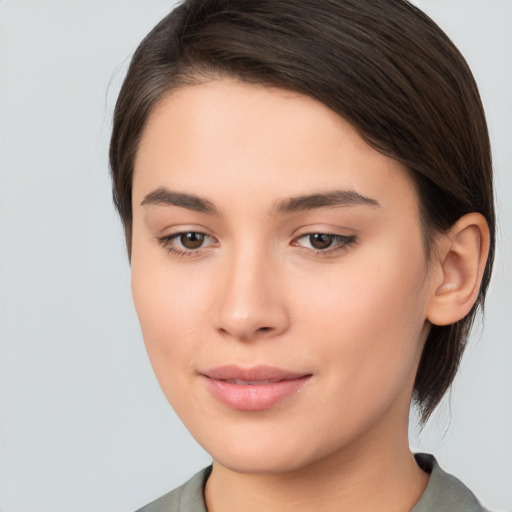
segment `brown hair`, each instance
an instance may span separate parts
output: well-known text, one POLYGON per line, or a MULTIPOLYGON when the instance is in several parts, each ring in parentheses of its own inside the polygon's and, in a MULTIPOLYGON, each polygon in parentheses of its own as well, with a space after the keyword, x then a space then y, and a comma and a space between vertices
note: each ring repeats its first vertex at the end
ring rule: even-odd
POLYGON ((125 228, 127 247, 130 254, 132 221, 131 192, 134 161, 141 136, 153 108, 163 96, 184 85, 227 76, 248 82, 275 86, 299 92, 316 98, 350 122, 367 142, 381 152, 405 164, 410 170, 418 190, 427 255, 434 233, 447 231, 463 214, 479 211, 487 220, 491 234, 490 253, 476 304, 463 320, 448 326, 432 326, 417 373, 414 396, 425 422, 452 382, 458 367, 478 306, 482 306, 490 278, 495 244, 495 222, 490 145, 484 113, 475 81, 465 60, 442 30, 420 10, 403 0, 186 0, 161 21, 140 44, 134 55, 116 105, 110 151, 114 200, 125 228))

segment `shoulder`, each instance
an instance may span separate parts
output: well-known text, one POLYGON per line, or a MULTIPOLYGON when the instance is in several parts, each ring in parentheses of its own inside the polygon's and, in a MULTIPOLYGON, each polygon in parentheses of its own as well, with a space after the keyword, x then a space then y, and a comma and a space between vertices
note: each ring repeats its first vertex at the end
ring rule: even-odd
POLYGON ((138 510, 137 512, 207 512, 205 507, 203 495, 204 484, 211 470, 211 466, 199 472, 184 484, 138 510))
POLYGON ((423 470, 431 473, 430 479, 427 487, 424 493, 416 505, 411 512, 489 512, 479 502, 473 493, 459 480, 441 469, 433 456, 425 454, 417 454, 416 459, 418 463, 423 470))

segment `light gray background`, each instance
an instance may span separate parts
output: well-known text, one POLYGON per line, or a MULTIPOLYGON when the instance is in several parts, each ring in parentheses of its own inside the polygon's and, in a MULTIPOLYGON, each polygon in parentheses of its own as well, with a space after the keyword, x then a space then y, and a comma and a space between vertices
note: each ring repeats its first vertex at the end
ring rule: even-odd
MULTIPOLYGON (((113 105, 129 56, 141 38, 172 7, 172 0, 91 0, 87 2, 64 0, 1 0, 0 5, 0 457, 0 512, 129 512, 184 481, 209 460, 177 420, 158 388, 147 360, 130 297, 129 274, 120 227, 111 203, 107 163, 107 148, 113 105)), ((486 506, 497 511, 512 510, 512 346, 509 326, 512 300, 512 244, 509 226, 512 221, 512 2, 508 0, 416 0, 446 31, 466 56, 478 79, 486 109, 493 141, 500 226, 500 243, 484 328, 473 340, 452 392, 421 436, 412 433, 413 448, 434 452, 443 465, 464 481, 478 494, 486 506)))

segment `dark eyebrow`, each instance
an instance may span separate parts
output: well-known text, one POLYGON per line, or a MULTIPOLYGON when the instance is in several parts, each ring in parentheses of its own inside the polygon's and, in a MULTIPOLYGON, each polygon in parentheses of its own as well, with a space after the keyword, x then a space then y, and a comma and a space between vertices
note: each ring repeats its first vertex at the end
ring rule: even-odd
POLYGON ((339 190, 323 193, 317 193, 309 195, 305 195, 284 199, 275 204, 274 210, 278 213, 288 213, 319 208, 347 206, 360 205, 366 205, 380 208, 380 204, 374 199, 362 195, 352 190, 339 190))
MULTIPOLYGON (((273 211, 279 214, 296 212, 320 208, 361 205, 367 205, 379 208, 380 204, 376 200, 362 195, 352 190, 339 190, 322 193, 318 193, 288 198, 278 201, 274 206, 273 211)), ((146 195, 140 205, 172 205, 207 214, 219 214, 213 203, 206 199, 192 194, 173 191, 161 187, 146 195)))
POLYGON ((171 191, 165 188, 161 187, 146 195, 140 205, 173 205, 202 213, 213 214, 217 213, 215 206, 208 200, 192 194, 171 191))

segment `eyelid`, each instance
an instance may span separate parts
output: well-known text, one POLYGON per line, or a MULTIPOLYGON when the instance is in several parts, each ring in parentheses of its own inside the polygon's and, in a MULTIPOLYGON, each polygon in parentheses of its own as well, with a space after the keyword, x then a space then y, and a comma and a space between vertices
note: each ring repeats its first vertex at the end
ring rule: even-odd
POLYGON ((308 253, 312 254, 319 257, 327 257, 339 252, 347 250, 357 242, 357 237, 354 235, 346 235, 338 233, 333 233, 326 230, 313 230, 306 233, 303 233, 297 236, 292 240, 291 245, 296 246, 308 253), (323 235, 332 237, 335 241, 334 245, 327 247, 324 249, 319 249, 312 247, 305 247, 299 244, 298 241, 315 235, 323 235))
POLYGON ((211 247, 217 246, 218 242, 215 237, 199 229, 185 229, 181 228, 179 231, 156 237, 157 242, 170 253, 180 256, 192 257, 201 255, 211 247), (191 234, 203 235, 206 239, 213 240, 214 242, 207 245, 202 245, 196 249, 192 249, 184 247, 176 247, 174 244, 182 235, 191 234))
MULTIPOLYGON (((219 247, 219 241, 212 235, 200 228, 180 226, 176 231, 155 237, 159 244, 170 253, 181 256, 200 256, 213 247, 219 247), (200 246, 196 248, 186 248, 179 239, 186 234, 193 234, 202 235, 204 238, 200 246)), ((356 236, 352 234, 348 235, 334 232, 331 230, 320 227, 316 229, 310 229, 306 232, 297 235, 291 240, 290 245, 294 246, 307 253, 322 257, 327 257, 341 251, 346 251, 357 242, 356 236), (322 248, 318 248, 313 246, 308 247, 299 242, 315 235, 324 235, 332 238, 332 243, 326 247, 322 248)))

